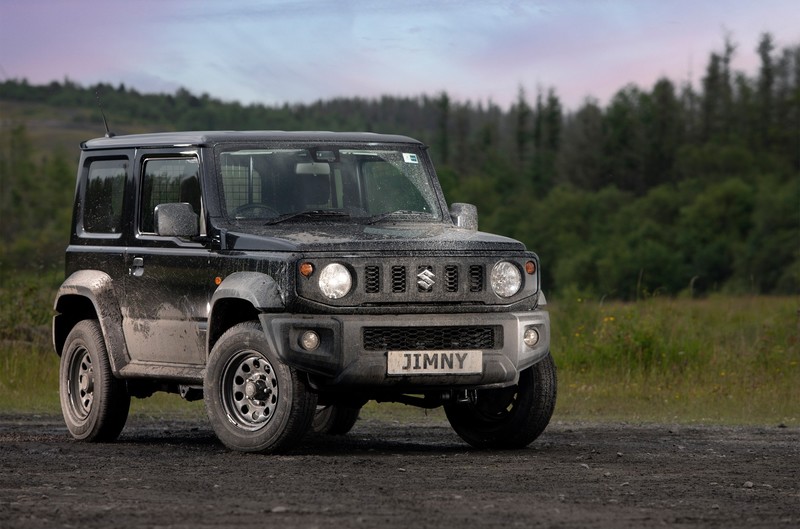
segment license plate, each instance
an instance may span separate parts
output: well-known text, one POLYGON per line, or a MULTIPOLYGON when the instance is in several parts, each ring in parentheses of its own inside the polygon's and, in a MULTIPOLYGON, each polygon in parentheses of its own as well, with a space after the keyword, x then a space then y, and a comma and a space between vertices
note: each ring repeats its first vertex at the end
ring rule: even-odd
POLYGON ((482 374, 482 350, 461 350, 459 351, 388 351, 388 360, 387 371, 388 375, 448 374, 482 374))

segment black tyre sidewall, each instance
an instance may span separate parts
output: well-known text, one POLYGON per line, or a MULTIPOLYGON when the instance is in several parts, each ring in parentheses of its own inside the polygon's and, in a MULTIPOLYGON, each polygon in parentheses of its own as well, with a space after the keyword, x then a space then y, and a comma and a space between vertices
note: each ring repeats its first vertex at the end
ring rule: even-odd
POLYGON ((296 371, 280 361, 276 354, 272 351, 261 327, 257 322, 247 322, 235 326, 227 331, 214 346, 208 361, 204 384, 204 399, 209 420, 219 440, 229 448, 237 451, 270 453, 283 452, 293 447, 310 427, 316 405, 316 396, 309 391, 301 377, 296 371), (234 419, 230 417, 223 400, 223 377, 225 369, 231 359, 246 350, 251 350, 263 356, 272 366, 279 384, 279 398, 271 417, 262 428, 252 431, 239 427, 234 419))
POLYGON ((352 429, 356 422, 360 413, 360 407, 347 406, 332 404, 316 410, 312 428, 315 433, 334 435, 342 435, 346 434, 352 429))
POLYGON ((542 361, 521 372, 517 390, 518 399, 514 412, 501 420, 488 420, 479 413, 472 404, 449 404, 445 406, 446 415, 452 427, 460 437, 473 446, 479 448, 512 449, 525 447, 538 437, 548 425, 555 406, 557 391, 556 368, 549 353, 542 361))
POLYGON ((70 434, 76 439, 87 441, 112 441, 118 437, 125 425, 130 408, 130 396, 126 389, 124 381, 115 378, 112 373, 101 328, 96 320, 83 320, 75 325, 66 340, 61 356, 59 374, 59 393, 63 417, 70 434), (83 348, 87 351, 91 360, 94 379, 94 399, 88 415, 84 417, 76 410, 70 396, 70 379, 72 366, 83 348))

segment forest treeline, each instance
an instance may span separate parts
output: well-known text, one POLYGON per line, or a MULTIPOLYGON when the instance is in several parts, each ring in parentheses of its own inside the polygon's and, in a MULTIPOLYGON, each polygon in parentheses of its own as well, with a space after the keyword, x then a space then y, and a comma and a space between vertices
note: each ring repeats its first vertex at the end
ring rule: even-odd
MULTIPOLYGON (((623 86, 605 106, 588 97, 578 109, 565 110, 554 87, 530 94, 521 86, 515 103, 505 110, 492 102, 453 101, 446 92, 416 97, 342 98, 308 104, 244 105, 181 89, 172 94, 144 94, 123 85, 81 86, 69 80, 31 86, 25 79, 0 82, 0 101, 15 105, 45 105, 62 127, 93 125, 100 137, 104 131, 96 100, 101 98, 111 129, 118 134, 136 130, 275 129, 287 130, 361 130, 411 135, 429 144, 448 200, 472 202, 480 208, 480 228, 520 239, 540 255, 546 289, 555 293, 575 290, 599 297, 630 299, 652 293, 701 295, 712 292, 797 294, 800 290, 800 45, 777 48, 771 35, 765 33, 756 44, 761 67, 750 74, 731 69, 737 46, 727 37, 720 49, 711 53, 699 83, 661 79, 648 90, 634 85, 623 86)), ((0 124, 1 243, 0 270, 60 266, 68 231, 77 153, 35 148, 23 114, 0 124)))

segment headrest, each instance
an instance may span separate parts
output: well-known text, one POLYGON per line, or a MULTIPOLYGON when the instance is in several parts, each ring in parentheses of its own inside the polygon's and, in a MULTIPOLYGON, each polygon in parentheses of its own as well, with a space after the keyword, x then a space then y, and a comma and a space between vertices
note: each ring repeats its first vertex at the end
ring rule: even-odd
POLYGON ((328 163, 318 162, 301 162, 296 165, 296 174, 301 175, 330 175, 330 166, 328 163))

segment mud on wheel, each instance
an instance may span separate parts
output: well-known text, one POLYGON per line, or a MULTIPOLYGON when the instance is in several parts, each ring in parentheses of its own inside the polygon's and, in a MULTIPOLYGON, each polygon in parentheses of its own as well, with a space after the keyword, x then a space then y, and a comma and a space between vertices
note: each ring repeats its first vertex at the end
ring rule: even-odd
POLYGON ((452 403, 445 406, 446 415, 452 427, 460 437, 470 444, 478 448, 491 448, 502 449, 523 448, 529 444, 543 432, 550 420, 555 406, 557 389, 556 370, 552 357, 548 354, 543 360, 520 373, 518 384, 507 388, 480 390, 476 392, 474 400, 467 403, 452 403))
POLYGON ((282 363, 271 349, 260 325, 256 322, 247 322, 233 327, 223 335, 214 347, 208 361, 204 387, 204 397, 209 419, 218 438, 228 447, 237 451, 270 453, 284 451, 294 446, 308 429, 313 418, 316 405, 316 397, 307 387, 303 379, 297 371, 282 363))
POLYGON ((101 328, 96 320, 84 320, 77 323, 68 335, 61 353, 59 380, 59 392, 62 411, 67 428, 74 438, 86 441, 112 441, 118 437, 125 425, 129 411, 130 399, 125 382, 113 377, 101 328))

